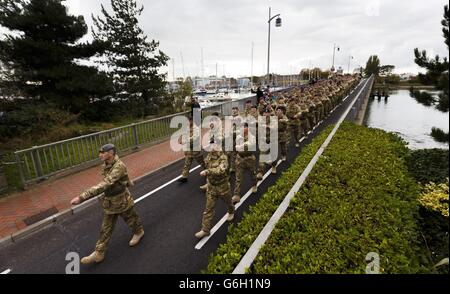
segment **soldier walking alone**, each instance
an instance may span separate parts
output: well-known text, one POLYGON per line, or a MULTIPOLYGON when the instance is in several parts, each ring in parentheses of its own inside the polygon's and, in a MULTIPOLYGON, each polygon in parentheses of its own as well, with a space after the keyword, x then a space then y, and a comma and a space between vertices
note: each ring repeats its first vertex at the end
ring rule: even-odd
POLYGON ((72 199, 71 204, 76 205, 96 196, 103 194, 100 199, 104 213, 103 221, 99 239, 96 244, 94 252, 88 256, 81 259, 81 263, 87 265, 87 264, 98 263, 104 260, 106 251, 119 215, 132 230, 134 234, 128 245, 133 246, 137 245, 144 235, 143 227, 134 208, 134 201, 128 189, 132 184, 129 178, 126 166, 119 158, 116 154, 116 147, 112 144, 105 144, 99 151, 99 156, 104 163, 102 169, 102 174, 104 178, 100 183, 83 192, 79 197, 72 199))

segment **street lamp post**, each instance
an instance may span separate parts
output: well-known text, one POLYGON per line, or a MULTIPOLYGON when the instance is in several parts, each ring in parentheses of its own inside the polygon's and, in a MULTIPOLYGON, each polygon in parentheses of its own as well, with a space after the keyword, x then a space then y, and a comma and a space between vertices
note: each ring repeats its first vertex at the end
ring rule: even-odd
POLYGON ((270 83, 270 53, 271 35, 271 21, 276 18, 276 27, 281 27, 282 23, 282 21, 280 17, 279 18, 280 14, 278 14, 272 17, 271 14, 271 7, 269 7, 269 11, 268 30, 268 52, 267 71, 267 77, 269 81, 269 85, 270 83))
POLYGON ((353 58, 353 57, 351 54, 349 57, 348 70, 349 75, 350 73, 350 67, 351 61, 353 58))
POLYGON ((335 65, 335 58, 336 48, 338 52, 340 49, 338 45, 337 47, 335 43, 334 45, 333 50, 333 59, 332 63, 331 72, 334 72, 335 70, 334 63, 335 65))

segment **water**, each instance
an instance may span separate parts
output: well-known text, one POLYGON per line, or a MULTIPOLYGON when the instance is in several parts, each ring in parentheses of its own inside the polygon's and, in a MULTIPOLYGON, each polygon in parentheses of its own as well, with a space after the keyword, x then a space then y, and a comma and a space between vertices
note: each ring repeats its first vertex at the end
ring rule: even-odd
MULTIPOLYGON (((200 103, 201 108, 205 108, 217 105, 224 103, 225 102, 214 102, 214 96, 216 95, 204 95, 206 96, 202 96, 198 97, 199 105, 200 103)), ((252 94, 250 91, 238 93, 235 93, 231 91, 230 92, 226 97, 228 97, 232 99, 229 101, 234 101, 252 97, 256 95, 257 94, 252 94)), ((282 87, 274 87, 276 88, 271 88, 272 91, 276 91, 285 89, 282 87)))
MULTIPOLYGON (((370 127, 377 128, 396 133, 408 142, 411 149, 435 148, 440 148, 449 149, 448 143, 439 143, 430 135, 432 127, 437 127, 447 132, 449 131, 449 113, 444 113, 438 110, 433 106, 425 106, 417 102, 414 98, 410 96, 409 90, 393 90, 386 102, 383 97, 379 102, 377 98, 370 101, 368 112, 366 119, 366 125, 370 127)), ((428 91, 430 94, 437 95, 436 91, 428 91)))

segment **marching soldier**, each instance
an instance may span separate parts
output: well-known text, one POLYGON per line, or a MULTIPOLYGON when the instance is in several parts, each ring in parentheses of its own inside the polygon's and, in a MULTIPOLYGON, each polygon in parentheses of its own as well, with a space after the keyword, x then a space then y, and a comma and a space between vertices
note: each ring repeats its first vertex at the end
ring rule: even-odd
POLYGON ((232 112, 233 122, 237 124, 235 126, 233 123, 233 134, 232 132, 233 138, 233 150, 227 151, 224 149, 225 150, 228 157, 229 163, 229 169, 230 173, 234 173, 235 171, 236 154, 235 145, 237 135, 239 131, 237 127, 237 126, 242 119, 239 115, 239 109, 238 107, 234 107, 232 108, 232 112))
POLYGON ((285 115, 286 111, 286 107, 284 106, 278 106, 277 110, 278 124, 278 138, 280 146, 281 152, 281 159, 282 161, 286 161, 287 157, 287 148, 289 144, 290 137, 289 120, 285 115))
POLYGON ((299 142, 301 135, 301 124, 300 120, 302 113, 301 109, 297 104, 295 99, 291 98, 289 101, 286 113, 286 115, 289 120, 289 125, 290 127, 293 131, 294 135, 295 147, 299 147, 299 142))
POLYGON ((246 122, 244 125, 244 134, 239 136, 240 140, 243 140, 242 145, 237 146, 236 173, 236 179, 235 184, 234 195, 232 199, 233 204, 240 202, 241 197, 241 184, 244 173, 247 169, 250 171, 252 179, 252 193, 257 193, 257 179, 256 174, 257 172, 255 150, 256 150, 256 140, 253 134, 249 134, 249 126, 246 122))
MULTIPOLYGON (((265 140, 267 144, 270 144, 270 132, 273 131, 273 130, 270 124, 270 118, 273 111, 269 110, 271 109, 266 109, 264 113, 264 117, 266 121, 266 136, 265 140)), ((261 155, 269 155, 271 151, 272 150, 268 150, 266 151, 260 151, 260 155, 259 166, 257 177, 258 180, 262 180, 266 162, 261 161, 261 155)), ((268 163, 271 167, 271 173, 275 175, 277 171, 276 167, 277 163, 275 159, 274 161, 268 163)))
POLYGON ((205 168, 205 164, 203 156, 202 151, 194 151, 194 143, 200 141, 199 132, 194 128, 199 128, 194 125, 192 118, 190 119, 189 136, 186 142, 182 142, 182 138, 178 139, 180 144, 186 144, 186 151, 184 152, 185 156, 185 163, 183 168, 182 175, 178 182, 183 183, 187 183, 188 179, 190 168, 194 160, 199 164, 200 164, 203 169, 205 168))
POLYGON ((129 178, 125 164, 119 158, 116 154, 116 147, 112 144, 105 144, 99 151, 99 156, 104 163, 102 169, 102 174, 104 178, 99 184, 85 191, 78 197, 71 200, 71 205, 77 205, 93 197, 103 194, 100 198, 104 213, 102 226, 99 239, 96 244, 94 252, 88 256, 81 259, 81 263, 85 265, 95 263, 99 263, 104 260, 106 251, 119 215, 132 230, 134 234, 128 245, 132 246, 136 246, 144 235, 144 229, 134 208, 134 201, 128 189, 132 184, 129 178))
POLYGON ((212 227, 212 221, 214 216, 217 199, 220 198, 225 202, 228 208, 228 212, 227 221, 231 222, 234 218, 234 206, 232 203, 231 190, 228 171, 228 159, 222 150, 222 146, 216 142, 211 141, 211 150, 205 159, 206 169, 199 174, 207 178, 206 205, 202 220, 202 229, 194 235, 199 239, 209 235, 212 227))

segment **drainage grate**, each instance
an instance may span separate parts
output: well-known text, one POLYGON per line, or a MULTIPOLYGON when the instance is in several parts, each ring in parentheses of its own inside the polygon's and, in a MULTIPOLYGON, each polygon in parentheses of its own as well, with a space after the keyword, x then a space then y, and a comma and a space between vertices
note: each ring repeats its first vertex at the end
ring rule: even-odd
POLYGON ((53 207, 49 209, 32 216, 26 218, 22 221, 28 226, 29 226, 40 221, 53 215, 57 213, 58 213, 58 211, 56 207, 53 207))

